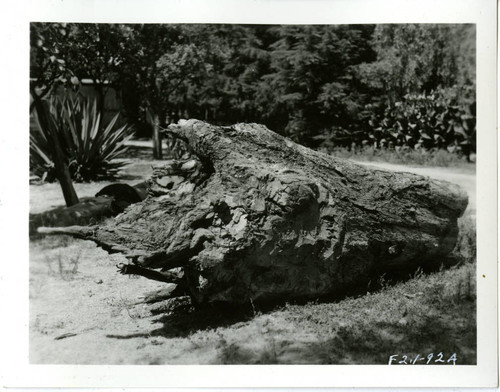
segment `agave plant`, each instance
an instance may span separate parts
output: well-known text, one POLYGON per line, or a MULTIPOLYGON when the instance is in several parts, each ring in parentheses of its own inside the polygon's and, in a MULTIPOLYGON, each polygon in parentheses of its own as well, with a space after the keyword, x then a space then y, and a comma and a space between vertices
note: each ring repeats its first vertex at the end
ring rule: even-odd
POLYGON ((54 150, 51 140, 51 134, 56 136, 67 161, 71 176, 76 181, 88 181, 114 178, 126 162, 118 160, 126 150, 125 142, 131 138, 131 127, 126 125, 121 127, 116 127, 119 113, 108 123, 103 125, 101 116, 97 109, 97 103, 86 99, 67 97, 63 99, 53 97, 45 107, 45 116, 48 120, 46 128, 42 127, 38 118, 39 113, 34 112, 40 129, 31 131, 30 138, 30 160, 31 170, 37 175, 48 181, 52 181, 56 178, 53 160, 54 150))

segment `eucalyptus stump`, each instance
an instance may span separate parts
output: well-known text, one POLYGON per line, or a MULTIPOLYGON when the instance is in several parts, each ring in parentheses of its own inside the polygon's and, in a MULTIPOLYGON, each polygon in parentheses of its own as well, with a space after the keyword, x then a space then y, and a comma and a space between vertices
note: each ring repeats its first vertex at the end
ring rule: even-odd
POLYGON ((368 168, 309 149, 256 124, 239 124, 227 127, 213 126, 197 120, 188 120, 169 127, 168 131, 188 143, 194 158, 183 161, 171 161, 154 171, 146 200, 129 206, 124 212, 103 226, 50 229, 94 241, 110 252, 123 252, 130 260, 130 264, 118 266, 121 273, 142 275, 152 279, 174 283, 175 287, 168 290, 168 296, 189 295, 195 304, 220 302, 241 304, 250 301, 285 300, 296 298, 312 298, 344 291, 368 281, 376 271, 432 263, 439 263, 454 247, 458 233, 457 220, 467 207, 467 194, 456 185, 408 173, 396 173, 368 168))

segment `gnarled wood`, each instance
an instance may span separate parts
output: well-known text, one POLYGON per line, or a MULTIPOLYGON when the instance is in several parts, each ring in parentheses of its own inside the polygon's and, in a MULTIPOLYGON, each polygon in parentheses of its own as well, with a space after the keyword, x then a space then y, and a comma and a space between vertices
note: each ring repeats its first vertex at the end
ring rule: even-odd
POLYGON ((131 205, 111 222, 83 235, 109 248, 120 249, 141 267, 164 270, 181 266, 184 271, 183 281, 195 303, 222 302, 242 303, 250 301, 303 297, 316 297, 345 290, 370 279, 375 271, 431 262, 440 263, 440 259, 453 249, 457 235, 457 219, 465 210, 468 196, 456 185, 408 173, 396 173, 368 168, 308 149, 270 131, 262 125, 240 124, 228 127, 217 127, 192 119, 170 127, 168 131, 187 141, 195 157, 188 161, 172 161, 155 171, 150 182, 150 196, 143 202, 131 205))

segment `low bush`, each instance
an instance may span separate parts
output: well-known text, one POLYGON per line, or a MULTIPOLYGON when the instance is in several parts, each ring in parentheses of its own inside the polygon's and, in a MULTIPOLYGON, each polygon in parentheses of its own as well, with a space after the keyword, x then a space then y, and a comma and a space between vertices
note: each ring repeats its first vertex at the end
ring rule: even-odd
POLYGON ((97 103, 86 99, 69 97, 63 98, 54 97, 37 109, 44 110, 43 114, 35 112, 35 117, 39 129, 30 129, 30 169, 33 174, 40 176, 43 180, 51 182, 56 179, 54 160, 55 150, 51 135, 55 135, 60 145, 73 180, 83 182, 107 179, 113 179, 126 162, 115 160, 121 157, 126 150, 125 142, 131 137, 131 127, 125 125, 117 128, 118 113, 109 123, 104 124, 100 114, 97 109, 97 103), (45 129, 38 119, 41 114, 48 119, 45 129))
POLYGON ((473 91, 459 92, 452 88, 442 89, 426 94, 408 94, 395 103, 381 102, 366 105, 358 117, 358 122, 353 125, 353 129, 338 128, 326 130, 314 138, 320 144, 320 148, 330 151, 340 147, 356 150, 360 148, 386 151, 392 151, 401 156, 410 154, 412 158, 420 156, 425 159, 429 153, 438 157, 437 152, 441 151, 455 154, 468 160, 476 150, 476 128, 475 103, 473 91), (458 99, 458 97, 465 94, 466 98, 458 99))
POLYGON ((467 155, 475 149, 475 118, 474 114, 475 108, 473 103, 468 107, 454 105, 452 98, 448 97, 446 91, 438 91, 430 94, 407 94, 402 101, 386 107, 382 118, 372 117, 370 123, 374 128, 373 132, 369 134, 370 142, 376 143, 382 147, 393 145, 418 149, 422 148, 429 149, 435 148, 440 149, 446 149, 451 152, 461 152, 467 155))

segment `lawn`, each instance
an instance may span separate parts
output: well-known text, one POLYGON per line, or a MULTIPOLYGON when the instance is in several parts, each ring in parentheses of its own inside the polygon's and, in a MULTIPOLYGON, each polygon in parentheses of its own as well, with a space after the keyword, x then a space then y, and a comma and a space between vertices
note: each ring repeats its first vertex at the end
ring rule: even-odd
MULTIPOLYGON (((402 281, 390 281, 388 276, 382 276, 355 296, 340 298, 326 302, 291 303, 237 310, 218 307, 200 310, 188 308, 172 313, 158 313, 158 308, 140 303, 145 293, 161 288, 164 284, 140 278, 130 278, 116 273, 115 265, 127 261, 119 254, 108 254, 93 243, 62 236, 46 237, 30 241, 30 362, 49 364, 167 364, 190 363, 213 364, 245 363, 258 364, 386 364, 392 354, 397 362, 419 357, 417 363, 434 362, 442 357, 445 363, 456 353, 456 364, 475 364, 476 354, 475 175, 468 170, 448 168, 424 168, 432 171, 465 187, 470 197, 469 207, 460 223, 461 233, 455 256, 459 264, 430 273, 419 270, 402 281)), ((30 188, 31 212, 39 212, 64 203, 58 184, 32 184, 30 188)), ((133 184, 150 175, 153 162, 135 158, 124 172, 121 180, 133 184)), ((76 189, 79 196, 91 196, 108 182, 77 184, 76 189)), ((404 166, 407 171, 422 170, 404 166)))

